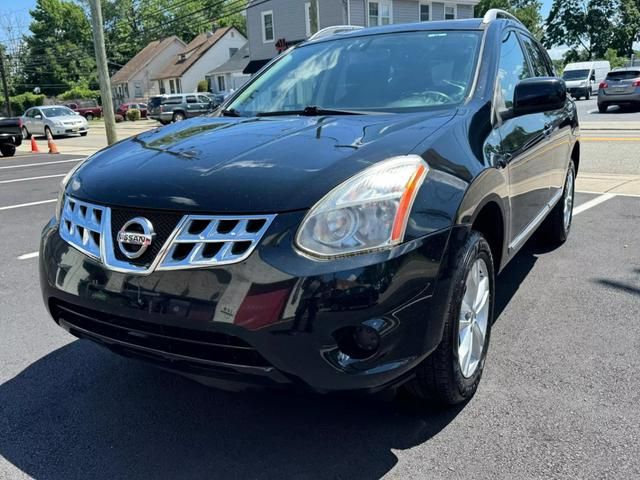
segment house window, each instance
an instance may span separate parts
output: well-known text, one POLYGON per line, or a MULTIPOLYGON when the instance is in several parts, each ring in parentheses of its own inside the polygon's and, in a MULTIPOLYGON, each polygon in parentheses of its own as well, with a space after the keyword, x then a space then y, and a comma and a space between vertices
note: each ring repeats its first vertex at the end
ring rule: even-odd
POLYGON ((158 81, 159 87, 159 92, 160 94, 164 94, 165 92, 165 88, 163 79, 158 81))
POLYGON ((445 4, 444 10, 444 14, 445 20, 453 20, 457 18, 457 6, 454 4, 445 4))
POLYGON ((139 81, 135 81, 134 84, 135 97, 137 97, 139 98, 143 96, 142 87, 142 83, 139 81))
POLYGON ((419 2, 419 21, 422 22, 430 21, 431 19, 431 4, 429 3, 425 3, 421 2, 420 4, 419 2))
POLYGON ((223 76, 217 76, 217 81, 218 91, 221 92, 225 91, 226 90, 225 86, 225 77, 223 76))
POLYGON ((182 93, 181 82, 180 78, 177 78, 176 81, 176 93, 182 93))
POLYGON ((237 54, 238 49, 239 48, 229 48, 229 57, 232 57, 236 52, 237 54))
POLYGON ((274 31, 273 16, 273 11, 265 11, 261 13, 262 23, 262 27, 263 43, 273 42, 275 37, 274 31))
POLYGON ((171 79, 170 81, 169 79, 170 93, 172 94, 176 93, 175 88, 175 84, 173 79, 171 79))
POLYGON ((305 8, 305 14, 306 36, 309 37, 314 34, 319 30, 319 11, 318 4, 317 0, 312 1, 314 2, 307 2, 304 4, 305 8), (313 13, 315 9, 315 14, 313 13))
POLYGON ((392 5, 390 0, 378 0, 376 1, 369 1, 368 6, 368 14, 369 26, 387 25, 392 23, 392 5))

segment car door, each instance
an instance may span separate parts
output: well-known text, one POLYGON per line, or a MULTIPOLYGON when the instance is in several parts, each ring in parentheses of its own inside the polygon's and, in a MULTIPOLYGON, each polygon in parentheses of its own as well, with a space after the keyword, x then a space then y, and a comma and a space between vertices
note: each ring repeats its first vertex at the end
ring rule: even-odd
POLYGON ((31 128, 29 129, 30 133, 35 134, 44 134, 44 117, 43 112, 39 109, 34 109, 33 120, 32 118, 31 128))
POLYGON ((202 113, 205 114, 213 110, 212 105, 212 98, 209 97, 205 95, 198 95, 198 100, 201 105, 202 113))
MULTIPOLYGON (((542 114, 545 118, 545 131, 549 139, 551 160, 553 163, 548 170, 546 178, 548 182, 552 200, 560 195, 564 186, 571 146, 571 130, 570 111, 567 107, 559 110, 549 111, 542 114)), ((528 35, 520 33, 533 72, 536 77, 553 77, 554 73, 551 60, 538 42, 528 35)))
POLYGON ((200 115, 202 113, 201 106, 198 101, 196 95, 186 95, 186 117, 189 118, 200 115))
POLYGON ((502 40, 497 81, 496 102, 499 120, 500 152, 502 158, 499 166, 507 169, 510 198, 510 249, 516 249, 534 226, 535 221, 544 210, 550 199, 549 179, 549 171, 553 166, 553 155, 549 152, 550 140, 546 114, 538 113, 513 116, 512 110, 516 85, 522 80, 532 77, 533 73, 515 29, 509 29, 504 32, 502 40))

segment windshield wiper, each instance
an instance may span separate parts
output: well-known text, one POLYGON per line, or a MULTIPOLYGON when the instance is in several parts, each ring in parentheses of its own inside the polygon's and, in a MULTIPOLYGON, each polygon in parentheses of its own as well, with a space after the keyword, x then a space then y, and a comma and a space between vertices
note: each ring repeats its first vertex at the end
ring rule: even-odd
POLYGON ((236 109, 232 108, 230 109, 224 109, 221 111, 221 115, 223 116, 232 117, 240 117, 242 116, 236 109))
POLYGON ((294 115, 309 116, 336 115, 362 115, 371 112, 367 112, 352 110, 326 109, 316 106, 308 106, 301 110, 290 110, 276 111, 260 112, 255 115, 259 117, 294 115))

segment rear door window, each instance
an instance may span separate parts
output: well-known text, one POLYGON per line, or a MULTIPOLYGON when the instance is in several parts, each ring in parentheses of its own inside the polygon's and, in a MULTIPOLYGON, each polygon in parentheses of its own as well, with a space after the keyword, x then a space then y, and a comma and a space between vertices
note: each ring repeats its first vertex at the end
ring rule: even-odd
POLYGON ((198 101, 195 95, 188 95, 186 98, 186 102, 190 104, 197 103, 198 103, 198 101))

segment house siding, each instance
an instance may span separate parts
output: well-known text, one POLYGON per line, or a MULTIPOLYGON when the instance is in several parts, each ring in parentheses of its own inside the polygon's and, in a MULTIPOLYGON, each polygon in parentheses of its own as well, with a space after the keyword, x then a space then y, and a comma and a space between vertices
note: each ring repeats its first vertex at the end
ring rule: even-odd
MULTIPOLYGON (((290 42, 296 42, 306 38, 305 5, 309 0, 271 0, 264 3, 259 0, 252 0, 247 11, 247 30, 250 46, 250 60, 261 60, 270 59, 277 55, 275 44, 277 40, 283 38, 290 42), (262 18, 261 13, 266 11, 273 11, 274 34, 275 42, 264 43, 262 39, 262 18), (255 8, 250 6, 256 4, 255 8)), ((318 0, 319 16, 319 28, 335 25, 348 24, 366 26, 366 11, 368 0, 318 0), (349 14, 347 10, 347 1, 349 8, 349 14)), ((419 21, 419 0, 392 0, 392 15, 393 23, 411 23, 419 21)), ((431 2, 431 20, 444 20, 444 2, 431 2)), ((458 18, 473 18, 474 5, 450 3, 457 5, 458 18)))

